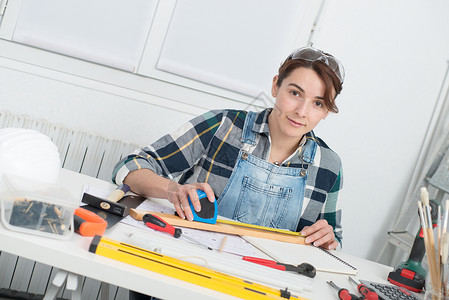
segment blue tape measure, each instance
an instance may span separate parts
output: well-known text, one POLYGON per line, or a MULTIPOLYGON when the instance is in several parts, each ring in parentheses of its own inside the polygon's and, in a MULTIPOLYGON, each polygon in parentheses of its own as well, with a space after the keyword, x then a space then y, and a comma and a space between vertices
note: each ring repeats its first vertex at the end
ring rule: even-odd
POLYGON ((201 210, 198 212, 196 212, 190 199, 190 197, 188 197, 190 207, 193 214, 193 221, 197 221, 211 224, 215 224, 217 220, 218 211, 217 206, 217 201, 211 202, 209 201, 205 192, 201 190, 197 190, 197 194, 198 194, 201 206, 201 210))

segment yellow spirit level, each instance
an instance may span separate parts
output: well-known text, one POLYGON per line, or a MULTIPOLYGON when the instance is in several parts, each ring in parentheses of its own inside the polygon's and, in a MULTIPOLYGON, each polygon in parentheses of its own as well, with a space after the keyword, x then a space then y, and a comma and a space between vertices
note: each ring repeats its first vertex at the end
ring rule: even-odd
POLYGON ((170 257, 125 243, 120 242, 101 236, 95 236, 92 241, 89 250, 90 252, 136 266, 171 277, 237 297, 244 299, 307 299, 293 295, 287 290, 279 290, 223 273, 212 270, 211 269, 170 257))

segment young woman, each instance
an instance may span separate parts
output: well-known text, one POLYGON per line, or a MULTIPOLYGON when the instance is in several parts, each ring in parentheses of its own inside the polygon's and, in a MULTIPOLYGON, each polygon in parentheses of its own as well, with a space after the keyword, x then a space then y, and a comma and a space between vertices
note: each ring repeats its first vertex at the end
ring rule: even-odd
POLYGON ((341 158, 313 133, 315 126, 331 112, 338 112, 334 99, 341 91, 345 72, 339 61, 332 56, 312 47, 299 48, 285 60, 273 80, 271 92, 276 101, 274 107, 258 112, 225 109, 210 111, 193 119, 174 133, 168 135, 124 158, 117 164, 113 174, 113 181, 118 184, 125 182, 135 193, 149 197, 164 198, 173 204, 179 216, 192 220, 193 216, 189 206, 187 196, 191 197, 195 210, 200 211, 200 205, 196 190, 203 190, 210 201, 217 201, 219 215, 247 223, 297 231, 306 236, 306 242, 327 249, 335 249, 342 240, 341 215, 338 199, 338 193, 342 186, 341 158), (173 181, 180 176, 179 182, 173 181))

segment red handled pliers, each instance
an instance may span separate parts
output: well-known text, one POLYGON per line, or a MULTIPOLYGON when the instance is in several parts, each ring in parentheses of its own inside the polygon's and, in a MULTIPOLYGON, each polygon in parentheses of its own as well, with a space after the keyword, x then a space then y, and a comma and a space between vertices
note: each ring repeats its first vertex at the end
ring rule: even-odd
POLYGON ((284 271, 289 271, 296 272, 303 275, 308 277, 313 278, 316 276, 316 271, 315 267, 310 264, 306 263, 303 263, 297 266, 293 266, 295 265, 281 263, 271 260, 248 256, 244 256, 242 259, 244 260, 262 265, 276 269, 284 271))

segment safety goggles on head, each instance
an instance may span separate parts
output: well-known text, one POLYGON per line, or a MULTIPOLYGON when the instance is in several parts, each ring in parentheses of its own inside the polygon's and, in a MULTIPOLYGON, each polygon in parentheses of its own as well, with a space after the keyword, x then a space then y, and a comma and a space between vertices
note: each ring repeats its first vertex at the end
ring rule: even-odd
POLYGON ((343 65, 333 56, 313 47, 304 47, 298 49, 289 56, 288 59, 300 59, 312 62, 318 60, 322 61, 332 69, 335 74, 339 79, 342 84, 344 81, 345 74, 343 65))

